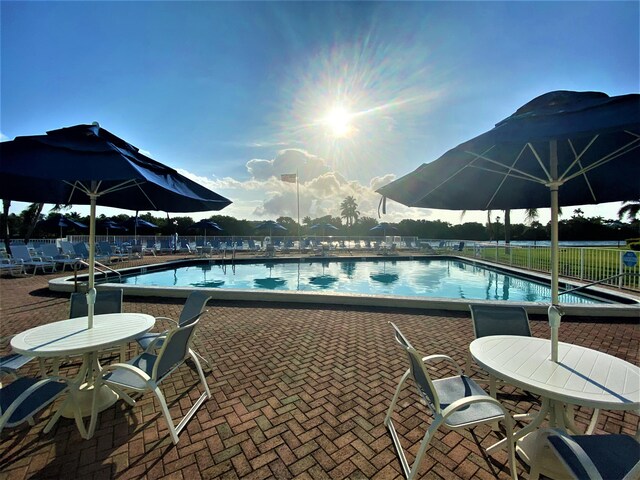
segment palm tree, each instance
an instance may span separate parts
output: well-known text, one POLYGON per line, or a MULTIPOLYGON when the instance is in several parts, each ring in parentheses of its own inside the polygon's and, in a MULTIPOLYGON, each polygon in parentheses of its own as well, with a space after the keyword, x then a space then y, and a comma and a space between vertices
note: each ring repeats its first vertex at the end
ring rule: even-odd
POLYGON ((622 219, 626 215, 629 220, 631 221, 635 220, 640 212, 640 200, 632 200, 630 201, 625 201, 620 209, 619 208, 618 215, 619 219, 622 219))
POLYGON ((360 213, 357 209, 358 207, 354 197, 352 196, 347 196, 340 205, 341 211, 341 218, 345 218, 347 227, 351 227, 358 219, 360 213))

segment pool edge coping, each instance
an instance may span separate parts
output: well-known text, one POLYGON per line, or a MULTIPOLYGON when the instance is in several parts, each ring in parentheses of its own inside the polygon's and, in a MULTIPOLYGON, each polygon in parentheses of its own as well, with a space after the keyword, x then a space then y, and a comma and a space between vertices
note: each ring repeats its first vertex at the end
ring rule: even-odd
MULTIPOLYGON (((141 297, 163 296, 169 298, 185 298, 194 290, 206 290, 212 293, 212 299, 216 300, 303 303, 400 308, 436 309, 451 311, 468 311, 470 304, 495 305, 504 305, 504 301, 471 299, 452 299, 440 297, 423 298, 404 296, 361 294, 332 292, 284 291, 226 290, 202 287, 168 287, 128 285, 106 282, 97 284, 95 288, 106 290, 123 289, 125 294, 141 297)), ((630 293, 613 291, 594 285, 591 290, 607 297, 620 297, 634 303, 626 304, 560 304, 567 315, 599 317, 617 317, 640 318, 640 299, 630 293)), ((471 263, 477 263, 490 268, 511 271, 529 278, 550 281, 550 275, 492 263, 482 260, 451 255, 443 256, 439 255, 432 258, 452 258, 471 263)), ((73 275, 49 280, 49 289, 58 292, 74 292, 73 275)), ((544 302, 513 302, 508 305, 524 306, 529 314, 546 314, 549 304, 544 302)), ((118 271, 124 272, 178 264, 192 263, 204 259, 182 259, 172 261, 126 268, 118 271)), ((252 261, 267 261, 271 260, 291 262, 305 260, 337 260, 343 257, 287 257, 265 258, 253 257, 252 261)), ((561 280, 565 285, 578 286, 585 283, 571 280, 561 280)), ((347 257, 362 260, 379 260, 390 257, 347 257)), ((405 261, 416 257, 400 257, 405 261)), ((218 259, 211 264, 219 264, 218 259)))

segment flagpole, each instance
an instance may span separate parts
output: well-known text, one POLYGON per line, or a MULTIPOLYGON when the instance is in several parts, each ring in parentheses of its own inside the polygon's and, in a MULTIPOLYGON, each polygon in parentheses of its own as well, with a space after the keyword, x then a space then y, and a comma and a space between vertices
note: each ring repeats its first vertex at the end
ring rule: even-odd
POLYGON ((298 230, 299 252, 300 255, 301 253, 301 244, 300 223, 300 212, 299 191, 299 180, 298 169, 296 169, 296 179, 297 201, 297 214, 298 230))

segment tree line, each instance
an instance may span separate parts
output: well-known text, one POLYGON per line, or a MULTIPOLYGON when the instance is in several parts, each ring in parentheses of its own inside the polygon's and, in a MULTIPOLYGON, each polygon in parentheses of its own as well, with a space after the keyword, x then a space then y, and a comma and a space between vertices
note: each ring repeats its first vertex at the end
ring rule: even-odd
MULTIPOLYGON (((537 211, 528 212, 530 222, 511 224, 508 212, 488 212, 487 223, 469 222, 455 225, 441 220, 419 220, 405 219, 397 223, 390 223, 385 234, 432 239, 460 239, 482 241, 541 241, 550 239, 550 224, 543 225, 537 219, 537 211), (491 213, 501 213, 493 218, 491 213)), ((378 219, 360 215, 355 197, 348 196, 340 203, 340 216, 336 217, 329 215, 313 218, 306 216, 299 225, 292 217, 282 216, 275 220, 288 230, 277 234, 289 236, 316 236, 323 235, 342 236, 378 236, 383 234, 382 230, 370 231, 380 223, 378 219), (330 224, 337 229, 327 228, 330 224)), ((637 216, 638 210, 628 212, 630 201, 620 211, 627 216, 628 222, 597 217, 585 217, 580 208, 574 209, 570 218, 559 221, 559 235, 564 240, 604 240, 619 241, 639 237, 640 225, 637 216)), ((4 212, 2 216, 2 228, 6 245, 11 238, 24 239, 54 237, 59 236, 59 229, 46 229, 39 227, 38 221, 62 214, 75 221, 89 225, 89 217, 81 215, 67 207, 55 206, 47 216, 43 215, 41 204, 31 204, 19 214, 4 212)), ((172 235, 176 233, 182 236, 199 234, 203 231, 193 229, 194 220, 189 216, 154 215, 150 213, 142 213, 139 217, 156 225, 156 229, 138 229, 137 234, 172 235)), ((263 221, 241 220, 225 215, 213 215, 208 218, 223 228, 221 232, 208 231, 207 236, 258 236, 266 233, 255 228, 263 221)), ((122 223, 132 216, 124 214, 109 217, 117 223, 122 223)), ((107 217, 103 214, 98 217, 98 234, 107 234, 106 229, 99 226, 107 217)), ((89 230, 68 228, 64 234, 86 234, 89 230)), ((134 235, 133 231, 124 232, 111 230, 110 235, 134 235)))

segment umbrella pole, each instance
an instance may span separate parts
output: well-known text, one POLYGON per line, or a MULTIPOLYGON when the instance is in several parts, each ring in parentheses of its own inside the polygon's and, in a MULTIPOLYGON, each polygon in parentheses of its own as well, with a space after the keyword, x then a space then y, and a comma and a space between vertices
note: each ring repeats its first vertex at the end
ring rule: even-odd
POLYGON ((90 220, 89 243, 89 276, 87 296, 88 314, 88 327, 89 329, 93 328, 93 324, 94 308, 96 293, 94 286, 95 258, 95 240, 96 218, 96 212, 97 194, 93 193, 90 193, 90 220))
POLYGON ((552 180, 550 185, 551 197, 551 300, 551 304, 548 310, 549 323, 551 328, 551 359, 554 363, 558 361, 558 332, 562 313, 558 306, 559 302, 559 240, 558 213, 559 209, 558 194, 559 185, 558 178, 557 151, 557 140, 550 140, 550 172, 552 180))

